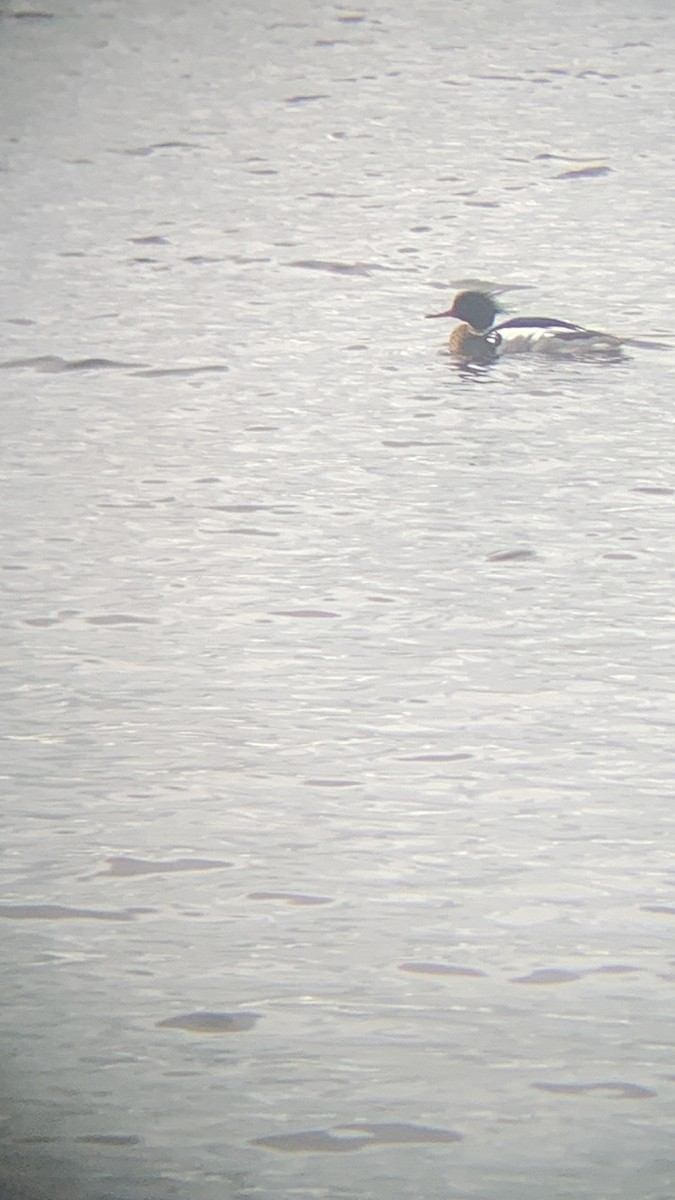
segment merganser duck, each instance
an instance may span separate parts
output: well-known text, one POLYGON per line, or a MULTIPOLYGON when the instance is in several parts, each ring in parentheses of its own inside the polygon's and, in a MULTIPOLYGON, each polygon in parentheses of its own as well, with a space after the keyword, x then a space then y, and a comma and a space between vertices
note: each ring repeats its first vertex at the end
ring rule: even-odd
POLYGON ((463 322, 453 330, 449 340, 449 350, 452 355, 467 362, 490 363, 506 353, 523 352, 535 352, 554 356, 622 358, 622 344, 630 341, 558 319, 546 317, 517 317, 495 324, 495 319, 503 310, 490 293, 465 289, 457 294, 450 309, 439 313, 427 315, 432 318, 453 317, 463 322))

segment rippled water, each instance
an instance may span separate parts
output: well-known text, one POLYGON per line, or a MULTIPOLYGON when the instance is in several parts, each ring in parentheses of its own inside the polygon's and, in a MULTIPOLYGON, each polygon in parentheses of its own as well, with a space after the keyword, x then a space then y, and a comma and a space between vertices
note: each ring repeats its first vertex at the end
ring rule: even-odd
POLYGON ((330 4, 61 3, 43 11, 3 10, 2 444, 5 706, 5 855, 0 910, 4 985, 3 1182, 7 1196, 64 1200, 460 1200, 672 1200, 675 1076, 672 1061, 674 507, 672 302, 674 12, 663 2, 370 4, 357 11, 330 4), (505 293, 513 312, 548 314, 666 345, 608 364, 505 361, 484 372, 459 371, 442 352, 438 325, 423 320, 467 276, 530 289, 505 293))

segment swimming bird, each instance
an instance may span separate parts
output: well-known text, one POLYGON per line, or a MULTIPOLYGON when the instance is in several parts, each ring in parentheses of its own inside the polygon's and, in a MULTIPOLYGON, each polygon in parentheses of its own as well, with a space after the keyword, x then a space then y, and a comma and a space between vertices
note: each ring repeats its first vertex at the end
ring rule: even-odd
POLYGON ((639 344, 569 322, 549 317, 517 317, 495 323, 496 319, 503 310, 492 293, 470 290, 457 293, 450 310, 427 315, 432 318, 451 317, 463 322, 452 331, 449 342, 450 354, 463 361, 489 363, 505 354, 531 352, 553 356, 582 358, 587 357, 621 358, 623 344, 639 344))

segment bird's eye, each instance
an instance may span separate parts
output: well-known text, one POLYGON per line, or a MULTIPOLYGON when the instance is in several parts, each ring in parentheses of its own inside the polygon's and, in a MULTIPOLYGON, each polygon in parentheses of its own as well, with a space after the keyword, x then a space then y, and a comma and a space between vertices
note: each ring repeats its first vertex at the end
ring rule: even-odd
POLYGON ((496 331, 494 331, 487 334, 485 339, 488 344, 496 349, 500 345, 502 341, 502 337, 500 333, 496 331))

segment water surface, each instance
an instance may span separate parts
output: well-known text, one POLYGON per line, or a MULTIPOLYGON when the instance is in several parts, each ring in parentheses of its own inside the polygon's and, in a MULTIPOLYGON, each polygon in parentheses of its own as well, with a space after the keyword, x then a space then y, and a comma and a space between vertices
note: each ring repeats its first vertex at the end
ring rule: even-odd
POLYGON ((473 3, 286 4, 58 3, 43 12, 3 10, 4 165, 2 414, 6 845, 2 891, 5 1185, 8 1196, 130 1200, 448 1200, 670 1200, 674 1191, 672 1038, 673 920, 673 350, 633 351, 622 364, 508 362, 479 373, 456 370, 424 315, 450 300, 451 281, 473 276, 524 288, 505 293, 513 311, 542 313, 668 343, 672 318, 674 14, 661 2, 560 5, 473 3))

